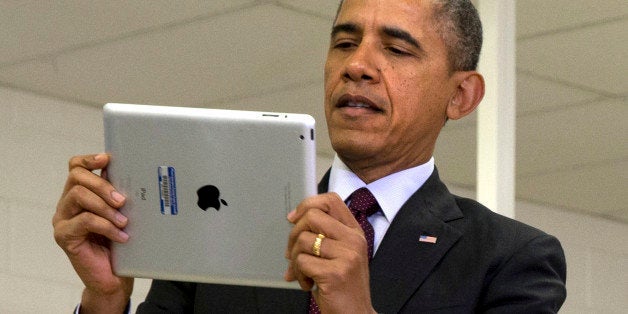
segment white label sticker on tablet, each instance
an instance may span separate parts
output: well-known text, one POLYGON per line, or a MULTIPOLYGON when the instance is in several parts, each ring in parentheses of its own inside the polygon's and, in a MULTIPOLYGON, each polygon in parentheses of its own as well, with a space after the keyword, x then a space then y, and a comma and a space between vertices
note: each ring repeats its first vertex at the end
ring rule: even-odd
POLYGON ((174 167, 164 166, 158 166, 158 178, 160 194, 160 201, 161 213, 164 215, 178 215, 177 197, 176 182, 175 171, 174 167))

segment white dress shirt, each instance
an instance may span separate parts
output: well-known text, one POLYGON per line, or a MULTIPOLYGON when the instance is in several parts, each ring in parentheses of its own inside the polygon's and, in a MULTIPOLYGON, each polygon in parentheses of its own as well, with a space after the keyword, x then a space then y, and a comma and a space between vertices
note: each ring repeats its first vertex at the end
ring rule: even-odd
POLYGON ((365 183, 343 163, 336 154, 332 165, 329 182, 328 191, 337 193, 344 201, 356 190, 362 187, 367 187, 377 200, 382 210, 368 217, 368 219, 374 229, 374 252, 376 252, 390 224, 402 206, 425 182, 432 175, 434 168, 434 157, 424 164, 395 173, 382 178, 368 184, 365 183))

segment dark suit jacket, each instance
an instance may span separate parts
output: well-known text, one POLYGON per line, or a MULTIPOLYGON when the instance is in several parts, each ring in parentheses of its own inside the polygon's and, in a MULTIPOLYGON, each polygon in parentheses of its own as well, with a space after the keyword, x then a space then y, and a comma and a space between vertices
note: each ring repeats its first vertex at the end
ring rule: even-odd
MULTIPOLYGON (((370 266, 370 282, 373 307, 381 313, 553 313, 558 311, 566 296, 565 284, 566 270, 564 253, 557 239, 539 230, 492 212, 477 202, 452 195, 440 180, 436 169, 429 179, 402 207, 386 233, 370 266), (434 244, 419 241, 420 235, 429 235, 438 238, 434 244)), ((308 294, 301 291, 263 288, 187 283, 155 280, 145 302, 139 306, 138 313, 168 312, 185 313, 306 313, 308 294)), ((328 172, 319 185, 319 193, 327 190, 329 176, 328 172)))

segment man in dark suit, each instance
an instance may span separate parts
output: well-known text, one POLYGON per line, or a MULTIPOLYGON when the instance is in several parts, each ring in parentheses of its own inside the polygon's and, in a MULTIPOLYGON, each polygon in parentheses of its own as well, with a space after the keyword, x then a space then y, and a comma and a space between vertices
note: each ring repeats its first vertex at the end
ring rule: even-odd
MULTIPOLYGON (((376 255, 370 263, 370 288, 373 307, 380 313, 556 313, 565 298, 564 282, 565 272, 561 246, 555 238, 523 224, 496 214, 474 201, 457 197, 449 193, 435 172, 401 209, 387 233, 376 255), (420 237, 424 232, 436 236, 436 243, 420 242, 420 237)), ((175 312, 200 313, 210 311, 214 313, 304 313, 308 303, 308 295, 291 290, 185 283, 155 280, 146 301, 138 307, 138 312, 159 313, 161 309, 168 308, 175 312)), ((325 192, 330 179, 327 175, 319 184, 319 192, 325 192)), ((349 307, 340 312, 353 312, 349 307)))
MULTIPOLYGON (((288 238, 286 256, 291 263, 284 277, 289 281, 297 280, 303 289, 312 293, 277 289, 155 281, 146 300, 138 309, 142 312, 303 312, 309 309, 325 313, 354 312, 461 313, 480 312, 556 313, 565 299, 565 261, 559 242, 553 237, 516 221, 497 215, 476 202, 451 195, 439 179, 432 155, 438 135, 448 119, 459 119, 469 114, 477 107, 484 93, 483 77, 475 71, 481 43, 481 27, 475 10, 468 0, 345 0, 341 5, 333 27, 325 72, 325 111, 331 142, 337 154, 331 168, 319 185, 319 195, 304 200, 287 218, 295 225, 288 238), (354 216, 355 208, 367 203, 376 210, 367 218, 354 216), (353 191, 366 187, 369 197, 359 199, 353 191)), ((123 242, 129 237, 121 231, 128 221, 116 211, 125 201, 109 183, 90 172, 105 167, 109 160, 107 155, 75 156, 70 162, 70 175, 53 220, 56 240, 65 251, 85 286, 81 306, 84 311, 120 312, 127 306, 132 287, 132 279, 116 277, 111 273, 107 245, 99 239, 123 242)))

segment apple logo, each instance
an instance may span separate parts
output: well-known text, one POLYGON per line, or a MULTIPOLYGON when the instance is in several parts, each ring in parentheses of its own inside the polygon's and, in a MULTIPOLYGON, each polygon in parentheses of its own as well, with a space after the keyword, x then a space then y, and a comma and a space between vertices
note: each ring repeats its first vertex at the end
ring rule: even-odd
POLYGON ((197 190, 198 199, 197 204, 201 209, 205 211, 209 208, 215 208, 217 211, 220 210, 221 203, 226 206, 228 206, 227 202, 219 197, 220 193, 218 188, 212 185, 205 185, 197 190))

